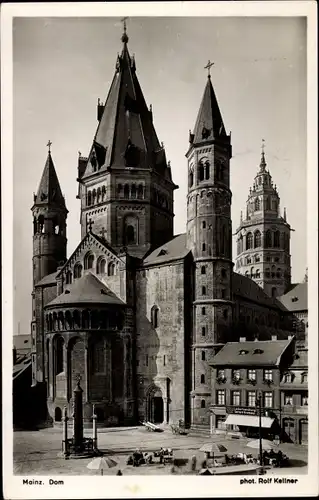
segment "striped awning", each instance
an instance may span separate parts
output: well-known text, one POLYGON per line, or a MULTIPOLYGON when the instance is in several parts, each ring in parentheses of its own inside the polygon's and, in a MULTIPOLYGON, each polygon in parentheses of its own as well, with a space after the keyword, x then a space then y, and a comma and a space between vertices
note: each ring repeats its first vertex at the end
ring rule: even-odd
MULTIPOLYGON (((259 416, 249 415, 233 414, 229 414, 226 419, 225 424, 228 425, 249 426, 252 427, 259 427, 259 416)), ((270 428, 275 420, 273 418, 261 416, 261 426, 264 428, 270 428)))

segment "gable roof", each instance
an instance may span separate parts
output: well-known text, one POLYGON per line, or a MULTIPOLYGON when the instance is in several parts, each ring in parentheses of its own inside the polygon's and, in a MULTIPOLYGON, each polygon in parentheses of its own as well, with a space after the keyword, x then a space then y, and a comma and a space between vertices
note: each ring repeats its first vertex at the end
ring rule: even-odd
POLYGON ((77 252, 81 247, 83 245, 89 240, 91 239, 98 244, 103 246, 106 250, 110 252, 118 259, 119 259, 117 253, 111 246, 106 239, 99 236, 95 234, 90 230, 85 235, 66 262, 56 274, 56 278, 58 278, 61 272, 62 273, 63 272, 73 258, 77 252))
POLYGON ((145 266, 157 264, 161 264, 175 260, 182 259, 188 255, 190 251, 186 246, 186 233, 184 233, 176 236, 165 244, 157 248, 153 251, 144 259, 143 264, 145 266))
POLYGON ((94 275, 90 272, 85 274, 80 278, 76 280, 65 288, 64 292, 51 301, 46 307, 50 307, 69 304, 92 304, 125 305, 123 301, 116 296, 111 290, 94 275))
POLYGON ((291 368, 307 368, 308 366, 308 350, 306 349, 302 349, 304 350, 298 350, 295 355, 294 358, 293 362, 290 367, 291 368))
POLYGON ((296 284, 292 284, 288 291, 277 299, 280 301, 280 302, 287 310, 292 311, 303 311, 308 310, 308 283, 298 283, 296 284))
POLYGON ((284 312, 287 311, 284 305, 276 298, 270 297, 258 284, 248 277, 234 272, 233 275, 233 294, 256 303, 257 302, 268 307, 279 309, 284 312))
POLYGON ((226 343, 224 347, 215 355, 211 363, 212 366, 225 366, 229 365, 240 366, 278 366, 280 362, 281 356, 285 350, 293 340, 293 338, 287 340, 269 341, 256 341, 234 342, 226 343), (263 351, 260 353, 255 353, 255 349, 263 351), (246 354, 240 354, 241 351, 246 351, 246 354))

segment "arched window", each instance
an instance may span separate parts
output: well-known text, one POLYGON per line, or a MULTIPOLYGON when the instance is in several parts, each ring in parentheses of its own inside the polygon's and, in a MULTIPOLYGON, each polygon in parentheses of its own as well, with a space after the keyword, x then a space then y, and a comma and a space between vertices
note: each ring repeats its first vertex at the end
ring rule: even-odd
POLYGON ((206 295, 206 287, 204 286, 202 286, 202 295, 206 295))
POLYGON ((106 188, 103 184, 102 189, 102 202, 105 198, 106 194, 106 188))
POLYGON ((133 245, 138 244, 138 218, 134 216, 127 216, 124 221, 124 236, 123 240, 126 245, 133 245))
POLYGON ((201 383, 204 384, 205 384, 205 375, 203 374, 201 374, 201 383))
POLYGON ((45 229, 44 226, 44 216, 42 215, 41 214, 38 218, 38 232, 43 234, 45 229))
POLYGON ((55 340, 55 375, 57 375, 60 373, 64 371, 64 341, 62 337, 58 336, 55 340))
POLYGON ((98 187, 97 192, 97 203, 100 203, 101 199, 101 189, 102 188, 98 187))
POLYGON ((55 421, 57 422, 61 422, 62 420, 62 412, 60 407, 56 407, 55 410, 55 421))
POLYGON ((136 187, 136 185, 134 184, 132 184, 131 189, 131 197, 132 199, 136 199, 137 192, 136 187))
POLYGON ((73 322, 74 328, 80 328, 81 324, 80 326, 80 315, 78 311, 76 309, 73 313, 73 322))
POLYGON ((265 240, 265 247, 267 248, 271 248, 272 246, 272 234, 270 230, 268 230, 266 231, 265 240))
POLYGON ((111 261, 108 265, 108 276, 114 276, 115 274, 115 264, 112 262, 111 261))
POLYGON ((223 267, 221 270, 221 276, 224 280, 227 276, 227 273, 225 269, 223 267))
POLYGON ((94 255, 92 253, 88 253, 85 255, 84 262, 84 268, 87 269, 91 269, 93 268, 94 260, 94 255))
POLYGON ((249 232, 246 237, 246 250, 251 249, 253 244, 253 236, 251 232, 249 232))
POLYGON ((105 272, 106 262, 104 258, 100 258, 97 262, 96 270, 97 274, 104 274, 105 272))
POLYGON ((206 274, 206 266, 201 266, 201 272, 202 276, 204 274, 206 274))
POLYGON ((245 273, 246 278, 247 277, 249 277, 249 272, 247 270, 245 273))
POLYGON ((203 181, 204 179, 205 174, 204 173, 204 166, 201 161, 200 163, 199 161, 198 170, 198 179, 199 181, 203 181))
POLYGON ((268 196, 266 197, 265 198, 264 202, 265 204, 265 210, 269 210, 269 200, 268 196))
POLYGON ((271 292, 272 297, 275 297, 277 293, 277 291, 276 287, 272 287, 271 292))
POLYGON ((154 305, 151 310, 151 323, 153 327, 153 328, 157 328, 159 323, 159 310, 157 306, 155 305, 154 305))
POLYGON ((271 268, 271 277, 274 278, 275 278, 276 274, 276 267, 273 265, 271 268))
POLYGON ((202 398, 201 403, 201 407, 202 409, 206 407, 205 399, 204 401, 202 398))
POLYGON ((80 263, 76 263, 78 264, 75 264, 74 269, 73 276, 74 274, 74 279, 81 278, 82 274, 82 269, 83 269, 81 264, 80 263))
POLYGON ((260 271, 261 270, 257 269, 255 275, 256 278, 260 278, 260 271))
POLYGON ((92 195, 91 191, 88 191, 87 194, 87 204, 89 207, 92 203, 92 195))
POLYGON ((251 267, 251 270, 250 275, 252 279, 254 276, 254 267, 251 267))
POLYGON ((277 270, 276 276, 277 278, 281 278, 281 270, 279 267, 277 270))
POLYGON ((194 182, 194 174, 192 170, 191 170, 189 174, 189 187, 192 187, 194 182))
POLYGON ((66 276, 66 284, 71 284, 72 282, 72 273, 71 271, 67 271, 66 276))
POLYGON ((96 189, 93 189, 92 196, 92 200, 93 206, 96 202, 96 189))
POLYGON ((130 185, 126 184, 124 186, 124 198, 127 198, 125 199, 129 198, 129 186, 130 185))
POLYGON ((255 199, 255 211, 259 211, 260 209, 260 201, 258 197, 255 199))
POLYGON ((71 330, 73 329, 72 318, 71 312, 68 309, 65 314, 65 318, 66 330, 71 330))
POLYGON ((276 212, 277 208, 277 202, 276 198, 272 198, 272 210, 275 210, 276 212))
POLYGON ((259 230, 256 230, 254 234, 254 248, 257 248, 261 246, 261 234, 259 230))
POLYGON ((205 178, 207 181, 210 177, 210 164, 207 160, 205 163, 205 178))
POLYGON ((204 243, 202 243, 202 251, 205 251, 206 249, 206 244, 204 243))
POLYGON ((138 187, 138 193, 137 195, 139 199, 143 199, 144 197, 144 189, 142 184, 141 183, 138 187))
POLYGON ((270 276, 270 269, 268 268, 266 268, 265 273, 266 277, 269 278, 270 276))
POLYGON ((280 234, 279 230, 276 230, 274 233, 274 247, 279 248, 280 246, 280 234))
POLYGON ((205 229, 206 227, 206 221, 203 221, 202 224, 202 228, 205 229))

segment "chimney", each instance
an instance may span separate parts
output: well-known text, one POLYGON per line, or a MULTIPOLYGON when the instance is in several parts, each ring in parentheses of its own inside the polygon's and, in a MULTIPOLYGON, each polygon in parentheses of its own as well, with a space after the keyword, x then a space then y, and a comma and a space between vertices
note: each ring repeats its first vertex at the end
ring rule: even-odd
POLYGON ((292 339, 292 335, 288 335, 288 338, 289 340, 292 339))
POLYGON ((246 337, 240 337, 239 340, 239 342, 245 342, 246 341, 246 337))
POLYGON ((272 341, 277 341, 277 335, 272 335, 271 338, 272 341))

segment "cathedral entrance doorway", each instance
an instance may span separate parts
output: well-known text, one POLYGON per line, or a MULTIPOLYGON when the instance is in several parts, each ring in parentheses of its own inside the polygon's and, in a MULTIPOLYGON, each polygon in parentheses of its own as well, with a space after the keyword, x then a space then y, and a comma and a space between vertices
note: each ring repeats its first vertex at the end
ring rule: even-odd
POLYGON ((151 423, 157 424, 162 423, 164 419, 164 405, 163 400, 162 393, 160 389, 156 387, 149 393, 148 400, 148 421, 153 422, 151 423))

